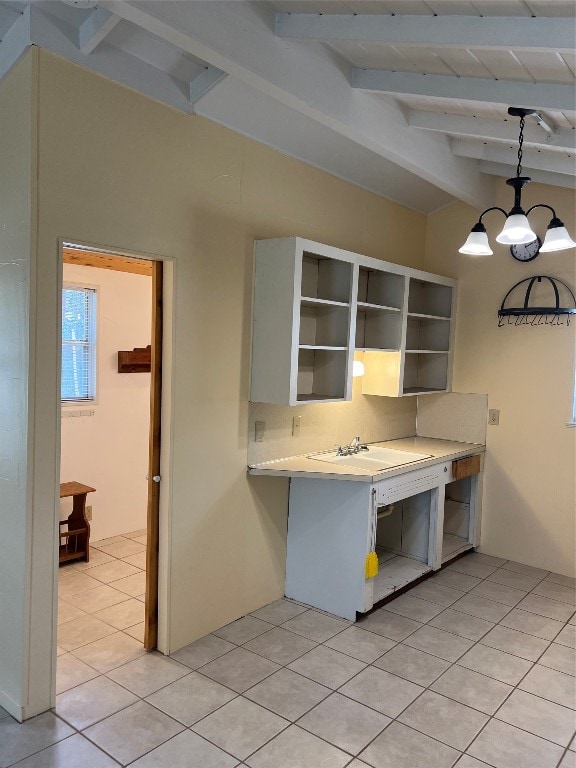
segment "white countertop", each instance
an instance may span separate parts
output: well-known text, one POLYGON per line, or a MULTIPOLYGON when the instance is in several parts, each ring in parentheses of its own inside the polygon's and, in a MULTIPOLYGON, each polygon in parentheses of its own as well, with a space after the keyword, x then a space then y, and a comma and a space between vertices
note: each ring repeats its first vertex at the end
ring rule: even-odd
POLYGON ((369 445, 425 454, 430 454, 429 458, 420 460, 374 473, 373 470, 327 463, 307 455, 296 456, 269 461, 249 466, 248 474, 285 477, 302 477, 316 479, 332 479, 367 482, 373 482, 438 463, 485 452, 485 445, 414 436, 383 442, 373 443, 369 445))

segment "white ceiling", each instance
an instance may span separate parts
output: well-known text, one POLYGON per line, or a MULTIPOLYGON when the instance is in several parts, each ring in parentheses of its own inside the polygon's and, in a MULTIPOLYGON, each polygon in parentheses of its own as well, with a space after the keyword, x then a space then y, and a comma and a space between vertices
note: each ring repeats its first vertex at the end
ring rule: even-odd
POLYGON ((492 204, 493 176, 514 176, 517 162, 518 119, 507 116, 508 105, 537 108, 546 126, 529 117, 526 122, 523 174, 548 184, 574 188, 576 177, 576 4, 571 0, 395 0, 349 0, 250 2, 243 0, 102 0, 96 4, 80 0, 77 8, 59 0, 0 0, 0 77, 4 76, 28 45, 35 44, 185 112, 202 115, 416 210, 430 212, 458 198, 481 208, 492 204))

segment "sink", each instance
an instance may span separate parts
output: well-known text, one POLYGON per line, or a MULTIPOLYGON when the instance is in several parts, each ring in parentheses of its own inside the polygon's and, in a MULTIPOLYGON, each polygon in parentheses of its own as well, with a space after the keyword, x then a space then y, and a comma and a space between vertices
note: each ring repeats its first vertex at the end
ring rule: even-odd
POLYGON ((375 471, 380 471, 407 464, 431 457, 431 455, 379 447, 371 447, 367 450, 361 450, 359 453, 347 456, 341 456, 335 451, 308 455, 307 458, 333 464, 356 468, 369 469, 375 471))

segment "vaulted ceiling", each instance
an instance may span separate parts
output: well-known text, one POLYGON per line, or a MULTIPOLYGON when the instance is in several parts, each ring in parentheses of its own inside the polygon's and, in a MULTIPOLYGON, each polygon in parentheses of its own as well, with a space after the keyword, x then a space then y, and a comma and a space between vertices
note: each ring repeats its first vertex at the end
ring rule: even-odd
POLYGON ((572 0, 318 0, 259 2, 208 0, 77 0, 0 1, 0 77, 4 76, 27 47, 35 44, 187 113, 202 115, 414 209, 428 213, 458 198, 480 208, 491 204, 494 176, 514 176, 517 160, 518 119, 507 116, 508 105, 536 108, 540 118, 527 117, 522 172, 543 183, 574 188, 576 177, 576 6, 572 0))

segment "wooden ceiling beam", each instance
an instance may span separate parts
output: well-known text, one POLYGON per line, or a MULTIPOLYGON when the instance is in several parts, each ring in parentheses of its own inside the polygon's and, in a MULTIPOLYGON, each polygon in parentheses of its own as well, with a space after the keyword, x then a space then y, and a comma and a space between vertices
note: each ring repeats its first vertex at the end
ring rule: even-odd
POLYGON ((97 252, 63 246, 63 259, 64 263, 98 268, 143 275, 151 276, 153 265, 152 261, 97 252))

